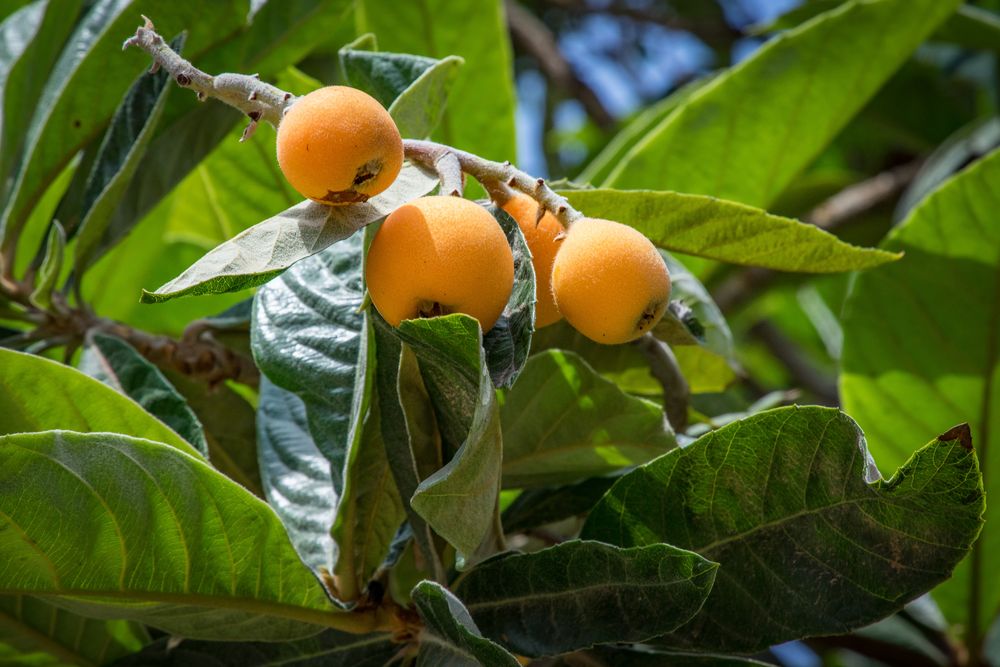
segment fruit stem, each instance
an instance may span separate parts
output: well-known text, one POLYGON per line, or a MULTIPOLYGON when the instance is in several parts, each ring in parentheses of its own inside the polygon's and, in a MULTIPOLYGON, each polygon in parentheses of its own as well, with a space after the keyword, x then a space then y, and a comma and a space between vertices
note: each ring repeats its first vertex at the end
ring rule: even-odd
MULTIPOLYGON (((567 228, 583 215, 569 204, 567 200, 549 188, 543 179, 534 177, 516 168, 508 162, 501 163, 488 160, 467 152, 448 146, 425 140, 404 139, 404 154, 411 160, 438 170, 438 165, 447 159, 448 154, 455 157, 462 171, 470 175, 482 184, 494 199, 503 196, 503 185, 518 191, 532 198, 539 204, 540 209, 550 212, 567 228)), ((442 178, 442 192, 447 193, 447 189, 442 178)), ((502 205, 504 201, 496 201, 502 205)))
POLYGON ((241 74, 227 73, 212 76, 197 68, 174 51, 156 31, 151 20, 143 16, 145 23, 137 29, 135 34, 123 43, 123 51, 132 45, 147 52, 153 59, 152 72, 162 68, 167 71, 178 85, 195 91, 200 101, 212 96, 241 111, 252 120, 244 133, 243 140, 253 133, 258 121, 264 120, 277 127, 285 110, 295 101, 295 96, 261 80, 255 75, 250 76, 241 74))

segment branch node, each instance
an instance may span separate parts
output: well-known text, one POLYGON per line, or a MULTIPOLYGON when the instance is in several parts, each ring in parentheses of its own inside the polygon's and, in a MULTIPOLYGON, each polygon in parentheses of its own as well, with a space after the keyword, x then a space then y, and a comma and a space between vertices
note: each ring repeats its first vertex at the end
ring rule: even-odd
POLYGON ((187 75, 182 72, 176 75, 175 79, 178 85, 185 87, 189 86, 191 83, 191 78, 187 75))

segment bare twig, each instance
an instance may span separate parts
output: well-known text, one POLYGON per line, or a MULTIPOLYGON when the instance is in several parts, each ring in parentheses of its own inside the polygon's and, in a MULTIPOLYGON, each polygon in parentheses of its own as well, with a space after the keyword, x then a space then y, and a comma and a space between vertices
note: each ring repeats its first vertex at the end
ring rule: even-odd
POLYGON ((670 423, 676 432, 681 432, 687 426, 690 397, 690 388, 680 369, 675 356, 669 346, 648 333, 637 340, 635 344, 645 357, 653 376, 663 387, 664 408, 670 423))
POLYGON ((517 2, 512 0, 508 0, 505 4, 508 23, 514 43, 521 50, 529 55, 537 62, 539 69, 551 85, 555 86, 580 102, 589 115, 600 127, 607 129, 615 126, 615 119, 608 111, 592 88, 581 79, 559 49, 557 39, 543 22, 517 2))
POLYGON ((546 185, 544 179, 536 178, 516 168, 508 162, 502 163, 490 161, 470 153, 444 145, 428 141, 408 139, 404 141, 404 154, 411 160, 436 169, 438 164, 448 152, 454 155, 464 172, 469 174, 482 184, 489 192, 500 191, 499 186, 504 185, 521 192, 536 200, 541 208, 553 214, 564 226, 568 227, 583 215, 572 207, 565 198, 557 194, 546 185))
POLYGON ((277 127, 285 110, 295 101, 294 96, 270 84, 261 81, 254 75, 226 73, 213 76, 202 71, 176 53, 156 31, 151 21, 143 16, 145 24, 137 29, 135 35, 123 42, 123 49, 133 46, 146 51, 153 59, 152 71, 162 68, 168 72, 178 85, 192 89, 201 101, 212 96, 245 113, 252 120, 244 133, 243 140, 251 135, 258 121, 264 120, 277 127))
MULTIPOLYGON (((891 169, 845 188, 816 207, 804 217, 806 221, 828 231, 832 230, 885 202, 900 193, 915 177, 921 165, 921 161, 915 161, 891 169)), ((730 312, 745 304, 762 289, 772 283, 782 273, 768 269, 753 267, 738 271, 712 290, 715 301, 724 312, 730 312)))

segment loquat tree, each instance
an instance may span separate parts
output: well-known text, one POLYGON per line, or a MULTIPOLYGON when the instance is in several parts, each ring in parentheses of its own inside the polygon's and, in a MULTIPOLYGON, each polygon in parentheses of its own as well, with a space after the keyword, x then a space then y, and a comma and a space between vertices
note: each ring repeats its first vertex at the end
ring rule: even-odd
POLYGON ((714 3, 640 3, 340 0, 264 1, 34 0, 0 10, 0 665, 472 665, 499 666, 988 665, 1000 662, 1000 579, 990 573, 996 535, 985 498, 997 484, 989 438, 1000 428, 1000 294, 999 153, 996 77, 958 73, 958 60, 1000 53, 1000 14, 955 0, 809 1, 766 26, 732 28, 714 3), (721 54, 740 36, 775 33, 742 61, 682 86, 619 124, 559 51, 551 24, 570 11, 686 29, 721 54), (574 92, 600 135, 574 180, 548 181, 513 165, 513 71, 506 20, 515 42, 563 92, 574 92), (942 104, 933 120, 881 116, 901 99, 942 104))

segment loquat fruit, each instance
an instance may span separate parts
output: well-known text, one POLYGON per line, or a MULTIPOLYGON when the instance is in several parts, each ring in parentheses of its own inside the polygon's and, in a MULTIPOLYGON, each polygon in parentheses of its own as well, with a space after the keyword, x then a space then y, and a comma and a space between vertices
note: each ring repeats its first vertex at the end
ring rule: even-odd
POLYGON ((502 207, 518 224, 530 251, 536 279, 536 328, 545 327, 563 318, 556 306, 552 292, 551 277, 553 263, 562 239, 556 240, 559 235, 565 233, 565 227, 547 210, 539 221, 537 217, 538 205, 534 199, 519 193, 510 198, 502 207))
POLYGON ((661 318, 668 304, 671 282, 665 262, 653 244, 637 230, 617 222, 593 218, 583 218, 573 223, 562 243, 553 265, 552 284, 556 305, 569 323, 581 333, 598 343, 619 344, 634 340, 653 328, 661 318))
POLYGON ((277 130, 277 159, 282 172, 291 185, 302 195, 323 204, 340 204, 362 202, 388 188, 399 174, 403 160, 403 147, 400 133, 392 118, 377 100, 360 90, 343 86, 328 86, 314 91, 300 98, 285 113, 277 130))
POLYGON ((492 215, 484 208, 468 200, 452 196, 426 196, 412 201, 396 209, 385 220, 372 241, 367 258, 366 273, 367 287, 373 304, 386 321, 396 327, 405 319, 463 313, 478 319, 484 332, 492 328, 502 313, 512 291, 514 271, 513 257, 504 233, 492 215))

